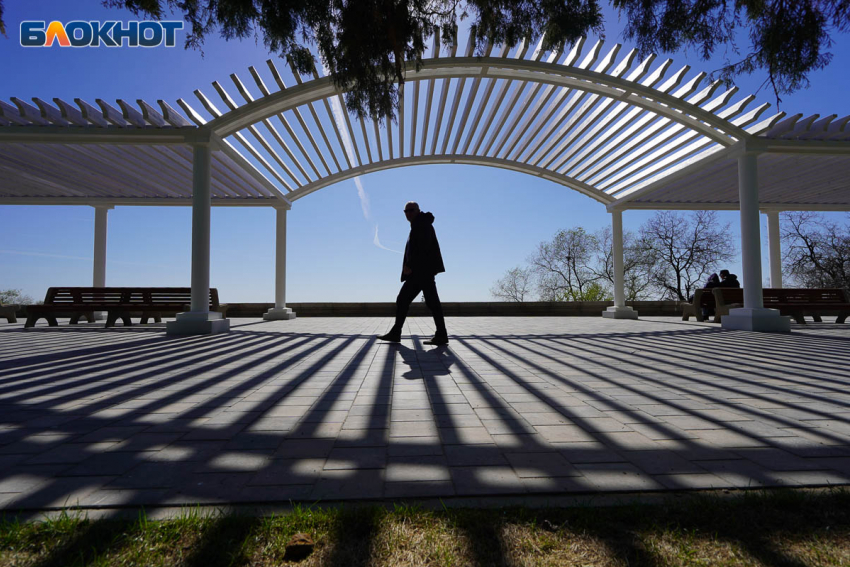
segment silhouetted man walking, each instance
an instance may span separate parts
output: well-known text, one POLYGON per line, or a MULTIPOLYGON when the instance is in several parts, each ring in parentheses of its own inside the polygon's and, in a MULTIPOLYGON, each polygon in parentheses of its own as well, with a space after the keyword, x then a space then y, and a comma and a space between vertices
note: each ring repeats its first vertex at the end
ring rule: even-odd
POLYGON ((412 227, 405 248, 401 278, 403 285, 397 297, 396 321, 388 333, 377 338, 392 342, 399 342, 401 338, 401 331, 411 303, 421 291, 424 295, 425 301, 433 316, 436 326, 436 334, 424 344, 437 345, 444 345, 448 343, 448 337, 441 305, 436 287, 435 275, 445 271, 439 245, 433 225, 434 217, 430 212, 420 212, 418 203, 410 201, 405 206, 404 212, 412 227))

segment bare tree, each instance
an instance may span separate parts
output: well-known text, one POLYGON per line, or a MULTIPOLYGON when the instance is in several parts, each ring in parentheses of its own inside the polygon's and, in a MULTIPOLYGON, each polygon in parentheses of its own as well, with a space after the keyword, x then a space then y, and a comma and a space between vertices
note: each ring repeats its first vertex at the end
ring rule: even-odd
POLYGON ((715 211, 698 211, 688 214, 661 210, 640 227, 639 246, 654 257, 653 278, 665 299, 687 300, 710 272, 716 271, 721 262, 731 260, 735 251, 729 223, 720 225, 715 211))
POLYGON ((527 300, 531 293, 532 278, 532 274, 531 270, 527 268, 516 267, 508 270, 502 278, 496 281, 490 292, 493 297, 501 300, 513 302, 522 302, 527 300))
MULTIPOLYGON (((632 231, 624 231, 623 238, 624 260, 624 282, 625 300, 630 301, 648 299, 655 287, 653 276, 653 268, 656 262, 654 249, 642 246, 639 240, 632 231)), ((610 227, 605 227, 594 234, 598 245, 594 252, 596 257, 594 265, 594 269, 601 279, 607 282, 608 289, 613 289, 614 281, 613 254, 613 235, 610 227)))
MULTIPOLYGON (((591 266, 593 259, 593 252, 598 246, 595 236, 586 232, 583 227, 559 231, 551 241, 540 243, 537 252, 529 259, 538 281, 538 292, 542 301, 584 301, 591 285, 600 279, 591 266)), ((594 288, 594 296, 599 291, 594 288)))
POLYGON ((782 214, 782 239, 785 249, 783 255, 783 270, 798 286, 814 288, 839 288, 850 289, 850 223, 843 225, 827 220, 823 215, 811 212, 791 212, 782 214))

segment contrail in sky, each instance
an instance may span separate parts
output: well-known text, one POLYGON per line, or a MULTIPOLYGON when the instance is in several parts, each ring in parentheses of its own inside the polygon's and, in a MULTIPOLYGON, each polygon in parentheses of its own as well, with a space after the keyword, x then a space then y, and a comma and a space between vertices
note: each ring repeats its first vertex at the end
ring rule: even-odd
MULTIPOLYGON (((354 163, 354 154, 352 141, 344 120, 344 110, 337 97, 332 97, 331 102, 334 119, 342 136, 344 150, 347 154, 350 160, 354 163)), ((373 222, 369 198, 363 186, 359 176, 354 178, 364 218, 369 222, 373 222)), ((377 247, 386 250, 397 253, 402 253, 384 246, 380 241, 378 235, 378 227, 375 222, 375 234, 373 242, 377 247)), ((328 72, 325 67, 324 71, 327 76, 328 72)))

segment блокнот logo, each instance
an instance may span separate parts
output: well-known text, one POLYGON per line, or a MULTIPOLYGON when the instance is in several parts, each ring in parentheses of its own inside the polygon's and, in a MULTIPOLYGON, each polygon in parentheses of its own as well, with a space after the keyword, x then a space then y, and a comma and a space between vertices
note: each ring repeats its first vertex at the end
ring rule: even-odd
POLYGON ((44 21, 22 21, 21 27, 20 45, 26 47, 50 47, 56 43, 63 47, 123 47, 125 40, 128 47, 157 47, 164 43, 165 47, 174 47, 176 43, 176 31, 183 28, 183 21, 126 21, 126 28, 122 22, 114 21, 71 21, 64 24, 58 21, 53 21, 48 24, 44 21))

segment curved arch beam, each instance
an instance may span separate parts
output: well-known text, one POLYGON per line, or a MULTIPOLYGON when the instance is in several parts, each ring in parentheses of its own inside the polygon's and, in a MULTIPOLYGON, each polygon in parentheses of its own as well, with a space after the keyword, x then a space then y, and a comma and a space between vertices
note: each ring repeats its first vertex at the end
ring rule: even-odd
POLYGON ((330 185, 362 175, 378 171, 408 166, 423 165, 448 164, 479 165, 511 170, 546 179, 575 190, 607 206, 616 200, 591 186, 569 177, 542 168, 519 162, 492 157, 456 154, 437 154, 393 159, 370 163, 336 173, 303 186, 286 195, 289 201, 294 201, 330 185))
MULTIPOLYGON (((456 57, 425 60, 418 73, 409 65, 406 72, 412 75, 410 81, 446 78, 475 77, 525 81, 567 87, 619 100, 673 120, 726 146, 751 137, 745 130, 718 116, 686 101, 635 82, 591 70, 545 62, 496 58, 456 57)), ((331 77, 323 77, 269 95, 235 109, 211 121, 207 124, 216 134, 225 137, 274 114, 335 95, 337 91, 331 77)))

